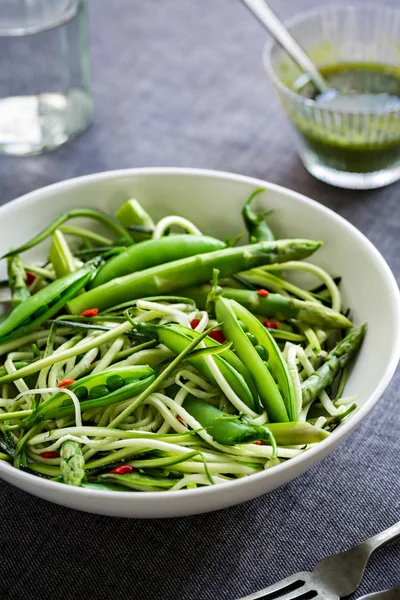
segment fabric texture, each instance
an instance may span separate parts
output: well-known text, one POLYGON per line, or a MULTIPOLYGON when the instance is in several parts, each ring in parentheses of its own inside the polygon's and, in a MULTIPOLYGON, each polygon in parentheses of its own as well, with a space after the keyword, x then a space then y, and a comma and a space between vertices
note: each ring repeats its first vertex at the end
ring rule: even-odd
MULTIPOLYGON (((355 192, 337 189, 316 181, 304 170, 296 153, 292 131, 264 74, 261 56, 266 33, 238 0, 89 0, 95 117, 92 126, 82 137, 53 153, 27 158, 0 157, 0 204, 47 184, 88 173, 118 168, 163 165, 213 168, 259 177, 301 192, 332 208, 359 228, 381 251, 398 278, 400 274, 400 183, 377 191, 355 192)), ((323 556, 346 548, 400 520, 399 401, 399 371, 381 400, 353 435, 328 458, 291 483, 253 501, 215 513, 173 520, 127 520, 90 515, 52 505, 0 481, 0 596, 2 600, 51 599, 235 600, 299 570, 309 570, 323 556)), ((358 595, 390 586, 400 581, 400 543, 379 551, 371 560, 358 595)), ((283 17, 329 2, 282 0, 273 4, 283 17)))

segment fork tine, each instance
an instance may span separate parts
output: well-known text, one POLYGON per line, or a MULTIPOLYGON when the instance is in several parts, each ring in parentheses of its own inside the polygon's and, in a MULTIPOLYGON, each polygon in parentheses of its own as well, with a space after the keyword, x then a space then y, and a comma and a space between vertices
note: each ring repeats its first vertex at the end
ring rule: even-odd
POLYGON ((241 600, 271 600, 276 598, 278 600, 294 600, 306 592, 311 590, 308 584, 310 577, 310 572, 299 572, 284 579, 279 582, 240 599, 241 600), (288 591, 285 593, 285 588, 288 591))

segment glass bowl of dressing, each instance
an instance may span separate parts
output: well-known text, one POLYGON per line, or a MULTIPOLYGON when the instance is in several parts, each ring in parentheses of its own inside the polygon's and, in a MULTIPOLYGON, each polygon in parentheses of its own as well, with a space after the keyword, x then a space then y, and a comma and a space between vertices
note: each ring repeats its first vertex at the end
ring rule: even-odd
POLYGON ((267 44, 264 54, 265 67, 276 89, 282 104, 296 129, 300 156, 307 170, 318 179, 335 186, 353 189, 370 189, 384 186, 400 179, 400 11, 388 8, 339 6, 300 15, 286 26, 307 53, 335 92, 320 94, 308 77, 276 42, 267 44))

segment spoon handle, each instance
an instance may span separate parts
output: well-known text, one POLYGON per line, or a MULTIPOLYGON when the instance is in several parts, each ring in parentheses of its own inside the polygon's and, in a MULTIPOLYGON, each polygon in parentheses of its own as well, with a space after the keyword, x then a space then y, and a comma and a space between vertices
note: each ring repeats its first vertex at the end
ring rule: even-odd
POLYGON ((273 36, 289 54, 305 73, 309 74, 310 78, 321 93, 328 91, 330 89, 327 83, 318 70, 304 51, 294 39, 280 20, 271 9, 265 0, 242 0, 243 2, 258 19, 264 27, 268 29, 273 36))

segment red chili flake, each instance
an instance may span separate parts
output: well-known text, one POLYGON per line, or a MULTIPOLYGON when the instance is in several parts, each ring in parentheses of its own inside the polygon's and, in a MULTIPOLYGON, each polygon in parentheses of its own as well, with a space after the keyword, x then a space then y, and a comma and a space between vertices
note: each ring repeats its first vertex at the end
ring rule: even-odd
POLYGON ((40 456, 45 459, 53 459, 58 458, 60 457, 60 453, 56 451, 45 451, 41 453, 40 452, 40 456))
POLYGON ((122 465, 120 466, 115 468, 110 471, 109 470, 109 474, 113 474, 124 475, 132 472, 133 471, 133 467, 129 465, 122 465))
POLYGON ((178 415, 177 417, 176 417, 179 422, 184 425, 185 425, 185 422, 182 417, 178 415))
POLYGON ((36 279, 36 275, 35 275, 31 272, 30 271, 26 271, 26 275, 27 285, 29 286, 33 284, 36 279))
POLYGON ((263 289, 259 289, 257 292, 258 295, 262 297, 265 297, 269 296, 269 292, 267 290, 263 289))
POLYGON ((272 322, 267 318, 264 322, 264 326, 269 329, 277 329, 279 326, 279 322, 276 321, 272 322))
POLYGON ((256 445, 260 446, 263 445, 262 441, 256 440, 258 441, 254 441, 253 444, 256 445))
POLYGON ((73 379, 66 379, 58 383, 58 388, 67 387, 75 383, 75 380, 73 379))
POLYGON ((200 321, 201 320, 196 318, 192 320, 190 324, 192 329, 194 329, 199 325, 200 321))
POLYGON ((97 308, 90 308, 92 309, 88 309, 82 312, 80 316, 87 317, 93 317, 98 315, 99 309, 97 308))
POLYGON ((223 332, 220 330, 212 330, 207 336, 222 344, 223 343, 227 340, 226 339, 224 336, 223 332))

